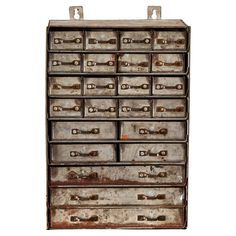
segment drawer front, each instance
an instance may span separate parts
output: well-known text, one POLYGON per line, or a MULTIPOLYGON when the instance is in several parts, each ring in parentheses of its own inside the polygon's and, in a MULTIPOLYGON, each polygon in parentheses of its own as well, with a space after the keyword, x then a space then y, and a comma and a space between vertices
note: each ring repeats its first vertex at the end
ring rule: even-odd
POLYGON ((120 99, 119 102, 119 117, 138 117, 142 118, 151 117, 152 115, 152 108, 151 101, 146 99, 146 100, 141 99, 143 100, 137 99, 138 100, 130 99, 120 99))
POLYGON ((118 94, 126 96, 127 95, 150 95, 150 90, 151 86, 150 79, 149 77, 121 77, 119 78, 118 89, 118 94))
POLYGON ((50 46, 49 44, 50 49, 75 49, 79 50, 83 49, 83 33, 79 31, 52 31, 54 32, 50 32, 50 46))
POLYGON ((106 209, 108 208, 82 209, 51 209, 50 213, 51 223, 51 228, 110 228, 125 227, 129 228, 136 227, 160 227, 167 228, 184 227, 184 208, 177 208, 143 207, 145 208, 139 207, 136 208, 114 208, 106 209))
POLYGON ((79 77, 49 77, 48 92, 49 95, 81 95, 81 78, 79 77))
POLYGON ((49 54, 49 72, 81 72, 81 58, 80 54, 74 54, 76 53, 71 54, 67 53, 59 53, 55 54, 49 54))
POLYGON ((151 33, 146 31, 128 31, 126 32, 121 32, 120 34, 121 42, 120 40, 121 49, 130 50, 150 50, 151 48, 151 33))
POLYGON ((98 139, 116 139, 117 134, 116 133, 116 123, 114 122, 59 122, 56 121, 51 123, 52 125, 52 140, 80 140, 87 139, 91 140, 98 139))
POLYGON ((174 117, 178 118, 182 118, 186 117, 186 100, 184 99, 154 99, 153 102, 153 115, 154 117, 165 118, 174 118, 174 117))
POLYGON ((116 58, 115 54, 85 54, 84 57, 84 72, 115 72, 116 68, 116 64, 115 59, 116 58))
POLYGON ((82 100, 78 99, 50 99, 49 104, 50 102, 50 117, 82 117, 82 113, 83 109, 82 104, 82 100))
POLYGON ((152 91, 153 95, 165 96, 166 95, 171 95, 175 96, 180 95, 185 95, 186 86, 184 77, 155 77, 153 78, 153 82, 152 91))
POLYGON ((178 188, 165 187, 161 188, 52 188, 50 196, 51 196, 51 206, 62 207, 68 207, 89 205, 92 206, 102 205, 106 206, 111 205, 165 205, 183 206, 185 201, 185 195, 184 188, 178 188))
POLYGON ((185 140, 186 136, 185 137, 186 129, 186 123, 184 122, 157 122, 159 121, 151 122, 145 122, 147 121, 139 122, 132 122, 124 121, 126 122, 121 122, 121 131, 120 138, 123 140, 135 139, 140 140, 149 140, 153 139, 160 140, 185 140))
POLYGON ((156 31, 154 34, 154 49, 159 49, 157 50, 164 49, 164 50, 169 49, 177 50, 180 49, 184 50, 186 49, 187 41, 186 32, 172 31, 156 31))
POLYGON ((100 145, 94 144, 52 144, 50 147, 51 161, 52 163, 71 162, 98 162, 111 161, 115 161, 116 159, 116 154, 115 145, 111 144, 104 144, 100 145))
POLYGON ((185 70, 185 62, 184 55, 182 54, 155 54, 153 55, 152 64, 152 71, 155 72, 184 72, 185 70))
POLYGON ((141 143, 139 144, 120 144, 120 160, 126 162, 146 162, 150 161, 154 162, 164 162, 183 163, 186 159, 186 153, 187 153, 185 144, 176 144, 154 143, 141 143))
POLYGON ((143 54, 120 54, 119 59, 119 63, 118 61, 119 66, 118 71, 121 72, 149 72, 150 65, 149 61, 149 55, 143 54))
POLYGON ((158 165, 152 166, 110 166, 72 167, 52 167, 50 170, 51 176, 50 181, 52 186, 65 185, 104 185, 102 184, 111 185, 123 185, 156 184, 183 184, 185 181, 185 175, 184 166, 160 166, 158 165))
POLYGON ((88 77, 90 78, 84 78, 84 95, 89 95, 87 96, 93 95, 100 96, 98 95, 104 96, 115 95, 116 93, 116 85, 115 78, 109 78, 111 77, 105 78, 92 78, 88 77))
POLYGON ((117 50, 117 33, 114 31, 87 31, 86 34, 86 49, 89 50, 117 50))
POLYGON ((117 101, 114 99, 86 99, 85 102, 85 117, 109 117, 107 118, 117 117, 117 101))

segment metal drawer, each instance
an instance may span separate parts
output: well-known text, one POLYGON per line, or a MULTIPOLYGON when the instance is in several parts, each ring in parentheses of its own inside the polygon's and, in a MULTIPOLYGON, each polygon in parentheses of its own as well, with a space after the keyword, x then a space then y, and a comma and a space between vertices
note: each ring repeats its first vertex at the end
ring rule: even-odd
POLYGON ((183 163, 186 159, 186 153, 187 153, 185 144, 179 144, 151 143, 141 143, 139 144, 120 144, 120 160, 124 162, 146 162, 150 161, 155 162, 160 162, 166 163, 164 162, 183 163))
POLYGON ((51 145, 50 146, 50 150, 51 162, 54 163, 62 163, 89 162, 98 162, 111 161, 115 161, 116 159, 116 150, 115 145, 111 144, 104 144, 100 145, 94 144, 53 144, 51 145))
POLYGON ((51 186, 70 185, 136 185, 143 184, 141 185, 160 184, 185 184, 185 171, 184 166, 170 166, 150 165, 148 166, 101 166, 79 167, 50 167, 50 180, 51 186))
POLYGON ((184 208, 167 208, 155 207, 151 207, 119 208, 102 208, 72 209, 50 209, 51 227, 54 228, 120 228, 124 227, 128 228, 137 227, 146 228, 169 228, 184 227, 184 208))
POLYGON ((90 140, 99 139, 116 139, 117 134, 116 127, 116 123, 114 122, 89 122, 91 121, 85 122, 67 122, 55 121, 51 123, 52 135, 52 140, 81 140, 86 139, 90 140))

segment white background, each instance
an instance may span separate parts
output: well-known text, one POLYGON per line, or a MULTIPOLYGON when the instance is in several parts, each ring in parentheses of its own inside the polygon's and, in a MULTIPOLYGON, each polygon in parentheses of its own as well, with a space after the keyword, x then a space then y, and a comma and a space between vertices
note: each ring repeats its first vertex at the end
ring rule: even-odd
POLYGON ((158 1, 130 0, 89 0, 85 1, 45 0, 38 1, 26 0, 16 1, 10 0, 6 1, 2 0, 0 8, 0 22, 1 26, 0 41, 0 120, 0 133, 1 137, 0 148, 1 167, 0 174, 0 235, 7 235, 81 235, 121 235, 135 234, 142 236, 147 233, 151 235, 223 235, 234 235, 235 231, 236 196, 235 185, 236 162, 235 143, 236 78, 235 74, 236 62, 235 5, 233 0, 218 1, 190 0, 162 0, 158 1), (141 19, 146 18, 146 6, 151 5, 162 5, 162 18, 181 18, 188 24, 192 26, 191 69, 191 117, 189 204, 189 222, 187 230, 164 230, 160 231, 126 230, 94 230, 46 231, 46 212, 45 205, 46 197, 45 133, 45 30, 49 19, 68 19, 68 5, 84 5, 85 19, 141 19))

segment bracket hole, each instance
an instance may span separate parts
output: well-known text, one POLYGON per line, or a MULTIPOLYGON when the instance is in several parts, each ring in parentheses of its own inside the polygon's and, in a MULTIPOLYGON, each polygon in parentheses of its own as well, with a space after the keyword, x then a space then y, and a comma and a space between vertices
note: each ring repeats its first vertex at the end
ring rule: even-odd
POLYGON ((158 13, 156 9, 153 9, 151 17, 153 19, 158 19, 158 13))
POLYGON ((80 18, 80 10, 77 8, 75 8, 74 11, 74 19, 79 20, 80 18))

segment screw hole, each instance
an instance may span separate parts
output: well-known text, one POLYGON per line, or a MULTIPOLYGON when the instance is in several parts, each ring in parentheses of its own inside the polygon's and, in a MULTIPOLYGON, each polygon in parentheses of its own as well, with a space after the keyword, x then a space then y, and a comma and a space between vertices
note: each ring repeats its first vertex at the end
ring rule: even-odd
POLYGON ((75 8, 74 11, 74 19, 79 20, 80 18, 80 10, 77 8, 75 8))

